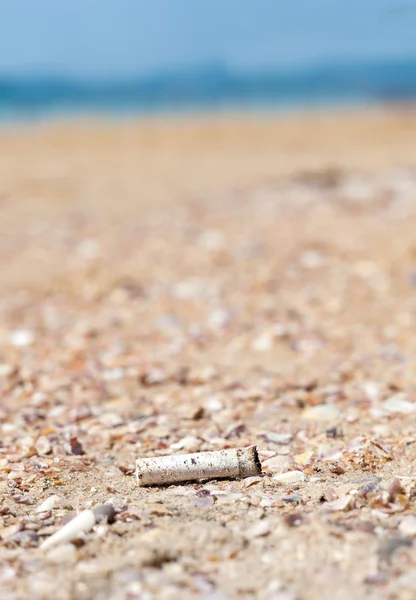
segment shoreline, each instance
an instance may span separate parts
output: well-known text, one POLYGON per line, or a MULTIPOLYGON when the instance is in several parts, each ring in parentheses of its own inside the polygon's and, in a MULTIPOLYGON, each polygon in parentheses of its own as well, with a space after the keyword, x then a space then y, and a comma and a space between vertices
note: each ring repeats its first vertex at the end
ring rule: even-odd
POLYGON ((275 120, 292 119, 297 117, 310 118, 328 115, 341 118, 357 115, 416 113, 416 102, 391 103, 371 102, 346 102, 331 104, 290 104, 283 106, 270 104, 246 106, 231 105, 216 109, 211 107, 196 109, 189 108, 155 111, 85 111, 65 111, 46 114, 42 116, 29 117, 3 118, 0 112, 0 135, 12 129, 19 131, 39 127, 66 126, 122 124, 159 123, 185 123, 195 121, 234 120, 259 120, 270 119, 275 120))

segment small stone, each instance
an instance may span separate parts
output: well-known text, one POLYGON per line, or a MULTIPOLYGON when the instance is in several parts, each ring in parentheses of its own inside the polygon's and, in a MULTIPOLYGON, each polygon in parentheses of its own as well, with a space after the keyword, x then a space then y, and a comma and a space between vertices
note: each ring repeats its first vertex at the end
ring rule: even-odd
POLYGON ((203 407, 205 411, 209 413, 218 412, 222 410, 223 410, 224 406, 222 401, 221 400, 218 396, 212 396, 205 402, 204 407, 203 407))
POLYGON ((119 368, 112 368, 108 369, 104 369, 102 373, 102 376, 105 381, 117 381, 122 379, 125 373, 123 369, 119 368))
POLYGON ((12 496, 14 501, 18 504, 26 505, 30 505, 34 504, 34 498, 32 495, 28 494, 17 494, 13 496, 12 496))
POLYGON ((199 508, 206 509, 210 508, 214 505, 215 501, 215 497, 210 494, 206 495, 198 496, 195 499, 195 505, 199 508))
POLYGON ((35 509, 35 513, 39 513, 46 512, 53 509, 60 500, 60 497, 57 495, 51 495, 42 503, 35 509))
POLYGON ((90 238, 88 238, 81 241, 77 246, 75 251, 78 256, 83 259, 88 260, 94 260, 98 258, 101 253, 101 249, 99 244, 97 240, 90 238))
POLYGON ((0 569, 0 583, 7 583, 11 581, 16 577, 17 577, 16 570, 11 567, 8 566, 0 569))
POLYGON ((353 508, 354 502, 354 496, 347 494, 335 500, 324 505, 324 509, 332 512, 341 511, 347 511, 353 508))
POLYGON ((221 230, 215 229, 209 229, 202 231, 198 239, 198 243, 202 246, 211 251, 216 251, 224 249, 226 246, 226 235, 221 230))
POLYGON ((381 560, 388 562, 390 562, 393 556, 398 549, 405 547, 411 547, 413 543, 412 539, 400 535, 396 535, 389 538, 383 541, 380 545, 378 550, 378 554, 381 560))
POLYGON ((13 372, 13 369, 12 365, 5 363, 0 363, 0 377, 6 377, 10 376, 13 372))
POLYGON ((34 445, 36 451, 39 456, 49 455, 52 451, 52 446, 49 440, 46 436, 40 436, 36 441, 34 445))
POLYGON ((406 398, 406 394, 402 393, 397 393, 392 396, 384 402, 383 406, 385 410, 389 413, 394 413, 407 415, 412 413, 416 411, 416 403, 409 402, 406 398))
POLYGON ((287 526, 292 528, 300 526, 304 521, 304 518, 302 514, 298 513, 289 513, 291 514, 287 514, 284 518, 284 521, 287 526))
POLYGON ((313 250, 307 250, 302 253, 300 257, 300 263, 303 268, 313 270, 322 267, 325 263, 325 256, 320 252, 313 250))
POLYGON ((23 348, 32 345, 34 341, 35 337, 33 332, 27 329, 17 329, 12 332, 10 336, 10 341, 13 346, 17 348, 23 348))
POLYGON ((300 495, 298 494, 289 494, 287 495, 283 495, 281 496, 281 500, 285 502, 288 502, 296 504, 300 503, 302 499, 300 495))
POLYGON ((225 328, 229 323, 231 317, 227 310, 218 309, 210 312, 207 320, 209 326, 213 329, 218 329, 225 328))
POLYGON ((70 543, 65 543, 55 548, 47 553, 46 558, 49 562, 56 564, 64 564, 69 565, 75 563, 77 558, 77 551, 74 545, 70 543))
POLYGON ((263 438, 265 441, 273 443, 279 445, 286 445, 291 442, 293 438, 292 434, 283 432, 266 432, 258 436, 263 438))
POLYGON ((246 428, 245 424, 241 423, 237 423, 239 424, 233 424, 224 432, 224 436, 227 440, 228 439, 235 437, 239 437, 244 433, 246 432, 246 428))
POLYGON ((298 465, 304 466, 309 465, 312 461, 314 453, 311 449, 295 456, 294 458, 294 462, 298 465))
POLYGON ((272 349, 273 345, 273 338, 270 334, 266 333, 264 333, 255 339, 252 343, 252 349, 257 352, 266 352, 272 349))
POLYGON ((111 525, 115 521, 116 510, 112 505, 107 503, 96 507, 91 510, 94 514, 97 523, 98 521, 104 520, 111 525))
POLYGON ((270 524, 268 520, 264 519, 259 521, 259 522, 252 526, 246 531, 245 536, 248 539, 252 539, 265 536, 269 534, 271 530, 270 524))
POLYGON ((414 515, 410 515, 403 518, 399 525, 399 530, 403 535, 412 537, 416 535, 416 516, 414 515))
POLYGON ((306 420, 315 421, 335 421, 339 419, 340 415, 340 411, 336 406, 329 404, 319 404, 321 405, 312 406, 305 409, 302 414, 302 418, 306 420))
POLYGON ((177 442, 170 445, 170 449, 175 450, 185 450, 189 452, 195 452, 200 448, 201 444, 201 440, 194 436, 187 436, 177 442))
POLYGON ((79 456, 84 455, 85 453, 81 444, 76 436, 72 436, 69 441, 69 443, 70 453, 79 456))
POLYGON ((147 506, 147 508, 150 514, 154 516, 169 516, 171 513, 169 509, 167 507, 160 503, 155 503, 147 506))
POLYGON ((247 488, 257 484, 263 481, 264 480, 260 477, 255 476, 253 477, 249 477, 244 480, 244 487, 246 487, 247 488))
POLYGON ((277 455, 279 456, 273 456, 270 458, 265 459, 262 463, 262 467, 265 473, 281 473, 289 468, 289 460, 288 456, 277 455))
POLYGON ((142 374, 140 380, 143 386, 147 386, 148 387, 160 385, 166 382, 167 378, 167 373, 162 369, 157 368, 153 368, 142 374))
POLYGON ((15 533, 10 539, 15 543, 22 547, 27 548, 37 546, 39 539, 38 535, 35 531, 31 530, 25 530, 15 533))
POLYGON ((280 485, 284 485, 297 484, 301 483, 305 481, 305 476, 303 472, 299 471, 288 471, 288 472, 277 474, 272 477, 272 480, 280 485))
POLYGON ((122 417, 118 414, 113 412, 104 412, 106 413, 102 413, 99 417, 99 421, 104 425, 109 428, 117 427, 123 425, 124 421, 122 417))
POLYGON ((191 419, 194 420, 199 420, 203 418, 204 414, 204 408, 201 406, 199 406, 195 408, 190 416, 191 419))
POLYGON ((260 500, 259 505, 259 506, 264 508, 268 508, 273 506, 275 501, 275 498, 271 496, 263 496, 263 494, 260 500))

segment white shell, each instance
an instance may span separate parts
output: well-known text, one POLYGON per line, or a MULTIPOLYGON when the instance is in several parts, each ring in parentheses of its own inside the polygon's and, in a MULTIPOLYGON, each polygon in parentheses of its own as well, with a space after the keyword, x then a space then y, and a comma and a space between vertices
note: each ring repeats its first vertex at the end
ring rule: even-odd
POLYGON ((63 543, 68 542, 77 537, 81 533, 89 531, 94 526, 96 522, 95 516, 92 510, 85 510, 80 513, 51 536, 42 543, 40 547, 42 551, 63 543))
POLYGON ((403 534, 409 536, 416 536, 416 516, 412 515, 410 515, 403 518, 399 525, 399 531, 403 534))
POLYGON ((60 499, 61 498, 57 495, 51 495, 42 503, 35 509, 35 513, 40 513, 48 511, 54 508, 59 501, 60 499))
POLYGON ((59 544, 59 547, 52 548, 46 555, 46 559, 50 562, 56 564, 62 564, 69 565, 75 563, 77 558, 76 548, 70 543, 59 544))
POLYGON ((416 403, 408 401, 406 395, 402 393, 397 393, 386 400, 383 404, 385 411, 391 414, 402 414, 406 415, 415 412, 416 408, 416 403))
POLYGON ((282 485, 301 483, 305 481, 305 476, 303 472, 299 471, 288 471, 288 472, 277 474, 272 477, 272 480, 282 485))
POLYGON ((269 534, 271 530, 271 526, 269 521, 265 519, 259 521, 250 527, 248 529, 245 534, 246 539, 251 539, 265 536, 269 534))
POLYGON ((328 404, 321 404, 306 408, 302 414, 302 418, 306 420, 313 421, 325 421, 329 422, 338 420, 340 416, 340 412, 338 408, 334 405, 328 404))

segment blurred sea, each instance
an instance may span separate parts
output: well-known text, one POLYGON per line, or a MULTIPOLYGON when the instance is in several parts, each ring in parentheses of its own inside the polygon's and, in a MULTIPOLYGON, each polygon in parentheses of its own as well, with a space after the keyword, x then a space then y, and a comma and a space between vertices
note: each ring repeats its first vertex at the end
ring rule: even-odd
POLYGON ((0 77, 0 120, 42 118, 61 114, 119 113, 167 113, 201 111, 226 111, 234 109, 264 110, 386 103, 407 103, 416 99, 416 59, 396 61, 344 63, 288 70, 243 72, 230 69, 221 64, 213 63, 202 65, 189 69, 160 72, 154 75, 120 80, 79 80, 62 77, 0 77))

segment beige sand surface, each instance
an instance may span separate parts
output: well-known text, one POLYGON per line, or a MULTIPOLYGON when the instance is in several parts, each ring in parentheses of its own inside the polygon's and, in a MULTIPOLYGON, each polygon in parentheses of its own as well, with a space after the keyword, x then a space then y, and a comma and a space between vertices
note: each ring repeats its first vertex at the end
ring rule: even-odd
POLYGON ((400 110, 281 116, 227 116, 104 122, 83 121, 2 127, 0 141, 0 599, 68 600, 205 599, 346 600, 416 598, 416 433, 416 167, 416 112, 400 110), (192 483, 161 488, 138 488, 132 474, 135 458, 243 446, 257 443, 265 475, 260 479, 192 483), (101 523, 69 544, 44 552, 38 546, 80 510, 108 502, 115 506, 115 523, 101 523), (39 513, 38 506, 55 494, 57 499, 39 513))

